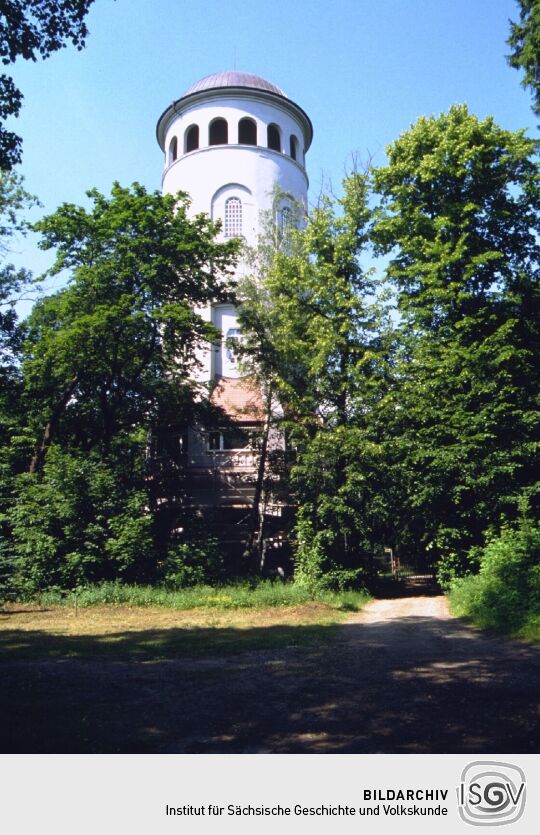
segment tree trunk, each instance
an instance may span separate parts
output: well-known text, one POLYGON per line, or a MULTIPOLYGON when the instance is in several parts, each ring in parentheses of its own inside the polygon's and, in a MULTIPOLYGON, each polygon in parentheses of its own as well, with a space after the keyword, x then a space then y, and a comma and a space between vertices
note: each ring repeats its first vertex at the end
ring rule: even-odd
POLYGON ((265 472, 268 454, 268 445, 271 421, 272 387, 270 383, 267 394, 265 422, 263 432, 252 508, 250 516, 249 534, 245 554, 255 562, 260 570, 260 554, 262 550, 263 538, 264 514, 261 514, 261 502, 263 494, 265 472))
POLYGON ((48 448, 54 439, 58 426, 61 417, 74 392, 79 380, 78 373, 72 379, 59 400, 53 409, 50 417, 44 429, 41 440, 35 451, 30 463, 29 470, 31 474, 38 472, 41 468, 48 448))

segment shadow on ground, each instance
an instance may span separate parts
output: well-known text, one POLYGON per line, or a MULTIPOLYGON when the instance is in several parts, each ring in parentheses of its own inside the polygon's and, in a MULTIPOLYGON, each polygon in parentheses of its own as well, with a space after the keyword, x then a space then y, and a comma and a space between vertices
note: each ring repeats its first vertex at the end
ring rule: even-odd
POLYGON ((46 630, 4 629, 0 630, 0 661, 15 659, 23 661, 42 660, 47 658, 70 659, 78 658, 98 660, 124 660, 136 661, 189 658, 195 659, 212 655, 230 655, 250 651, 310 645, 328 640, 337 634, 339 627, 335 624, 322 625, 318 624, 299 626, 285 624, 250 628, 220 627, 173 627, 155 628, 137 631, 133 629, 96 634, 55 634, 46 630))
POLYGON ((442 594, 441 588, 433 577, 429 575, 421 575, 419 576, 397 578, 391 577, 382 577, 377 580, 374 586, 373 592, 375 597, 379 599, 393 599, 409 597, 427 596, 434 597, 442 594))
MULTIPOLYGON (((540 652, 535 648, 481 634, 457 620, 432 617, 405 617, 388 621, 348 624, 329 633, 329 640, 307 645, 245 652, 234 656, 191 659, 140 660, 130 652, 128 659, 100 659, 100 645, 108 636, 84 639, 95 643, 93 656, 84 660, 67 657, 6 661, 0 667, 0 751, 27 753, 115 752, 254 753, 441 753, 530 753, 538 751, 537 701, 540 690, 540 652)), ((166 630, 114 636, 128 645, 171 645, 183 630, 166 630)), ((26 646, 45 641, 43 634, 11 633, 7 639, 26 646)), ((267 628, 289 631, 283 640, 302 643, 302 632, 313 626, 267 628)), ((213 629, 213 640, 219 640, 219 632, 237 631, 213 629)))

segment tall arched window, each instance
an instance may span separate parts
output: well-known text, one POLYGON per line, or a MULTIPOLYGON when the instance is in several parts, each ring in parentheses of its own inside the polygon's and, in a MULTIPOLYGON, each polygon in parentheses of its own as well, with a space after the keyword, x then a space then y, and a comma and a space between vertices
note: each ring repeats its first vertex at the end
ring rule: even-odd
POLYGON ((168 158, 168 163, 169 165, 177 159, 177 149, 178 145, 176 137, 173 137, 169 145, 168 158))
POLYGON ((257 127, 255 121, 249 118, 243 118, 239 121, 238 130, 238 144, 257 145, 257 127))
POLYGON ((198 125, 192 125, 188 127, 185 133, 185 152, 187 153, 195 150, 199 148, 199 129, 198 125))
POLYGON ((241 200, 237 197, 231 197, 226 200, 225 205, 224 230, 224 234, 226 238, 235 237, 240 237, 242 234, 242 205, 241 200))
POLYGON ((268 148, 280 152, 281 150, 281 138, 279 128, 274 124, 269 124, 267 130, 267 144, 268 148))
POLYGON ((282 208, 279 217, 279 224, 281 233, 284 238, 289 234, 292 224, 292 213, 290 207, 286 206, 282 208))
POLYGON ((298 140, 294 135, 290 135, 290 155, 292 159, 297 160, 298 158, 298 140))
POLYGON ((211 123, 209 129, 209 146, 215 145, 226 144, 228 143, 228 125, 226 120, 222 118, 218 118, 211 123))

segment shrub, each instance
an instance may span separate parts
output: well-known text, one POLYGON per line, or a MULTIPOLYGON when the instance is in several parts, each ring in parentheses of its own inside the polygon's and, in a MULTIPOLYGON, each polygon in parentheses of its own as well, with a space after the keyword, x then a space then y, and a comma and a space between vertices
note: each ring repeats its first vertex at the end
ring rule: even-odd
MULTIPOLYGON (((257 582, 228 584, 216 586, 200 585, 174 590, 162 586, 132 585, 116 582, 106 582, 77 589, 77 604, 81 607, 108 605, 118 606, 163 607, 181 610, 197 608, 214 608, 219 610, 265 608, 288 606, 298 606, 314 600, 340 610, 357 611, 370 599, 365 591, 332 592, 328 591, 312 594, 304 587, 292 582, 263 580, 257 582)), ((73 606, 75 602, 75 593, 67 593, 57 587, 41 593, 38 599, 42 605, 52 605, 73 606)))
POLYGON ((296 546, 294 579, 296 584, 304 587, 312 592, 328 590, 341 592, 346 590, 363 589, 367 585, 368 572, 364 565, 367 561, 367 557, 360 559, 358 550, 350 559, 351 563, 363 563, 359 565, 345 565, 336 561, 334 556, 336 535, 332 530, 326 529, 316 531, 310 519, 301 509, 296 527, 296 546))
POLYGON ((474 547, 468 553, 463 555, 451 550, 443 554, 438 561, 436 571, 437 580, 443 590, 448 591, 455 580, 468 576, 478 571, 481 561, 483 551, 482 548, 474 547))
POLYGON ((504 529, 498 537, 489 542, 482 552, 480 569, 477 575, 454 580, 450 587, 450 600, 454 612, 470 616, 480 626, 504 632, 517 633, 540 616, 540 527, 528 520, 523 520, 517 527, 504 529))
POLYGON ((163 585, 169 589, 179 589, 192 586, 217 583, 224 578, 225 570, 224 561, 216 539, 211 537, 204 540, 196 537, 187 541, 175 543, 169 546, 166 557, 161 567, 161 577, 163 585))
POLYGON ((17 479, 17 499, 9 513, 11 532, 11 586, 20 594, 31 595, 41 590, 56 586, 66 589, 103 580, 119 578, 130 580, 139 578, 152 550, 151 521, 146 509, 148 500, 144 491, 124 487, 111 467, 93 455, 51 447, 42 475, 24 474, 17 479))
POLYGON ((320 587, 323 574, 323 566, 325 559, 325 547, 324 540, 328 535, 326 531, 316 533, 310 520, 300 509, 296 530, 296 545, 294 578, 297 585, 312 591, 320 587))

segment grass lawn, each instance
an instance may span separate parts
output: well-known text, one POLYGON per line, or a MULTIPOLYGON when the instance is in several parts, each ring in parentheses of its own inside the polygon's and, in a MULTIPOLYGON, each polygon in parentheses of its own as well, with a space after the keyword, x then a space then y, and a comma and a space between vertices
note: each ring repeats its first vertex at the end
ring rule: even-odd
POLYGON ((6 660, 60 658, 100 658, 140 660, 233 654, 248 650, 304 645, 332 638, 339 623, 345 619, 351 607, 317 601, 298 604, 234 609, 212 606, 183 610, 149 606, 95 605, 82 607, 9 603, 0 608, 0 658, 6 660))
POLYGON ((288 676, 291 655, 258 657, 257 651, 295 647, 310 649, 299 657, 293 669, 314 663, 337 636, 340 622, 369 599, 366 594, 326 595, 326 600, 306 600, 302 590, 265 584, 251 593, 245 588, 197 589, 181 595, 140 588, 94 588, 77 595, 77 609, 72 596, 43 596, 38 603, 5 603, 0 608, 0 747, 2 753, 102 753, 167 751, 180 738, 186 746, 201 722, 210 722, 209 734, 216 723, 239 723, 252 702, 239 702, 234 686, 239 679, 256 700, 263 697, 268 687, 283 688, 286 701, 291 683, 297 688, 296 676, 288 676), (125 602, 103 603, 111 596, 122 596, 125 602))

